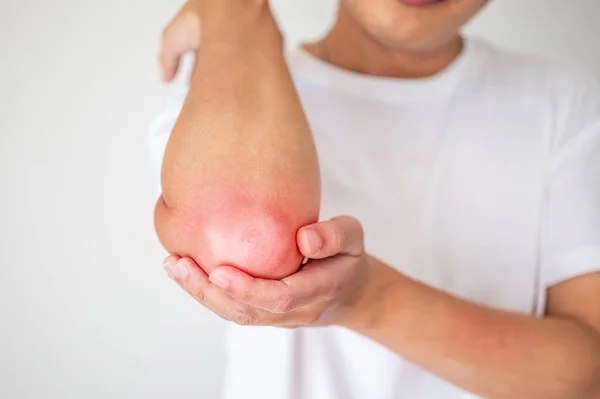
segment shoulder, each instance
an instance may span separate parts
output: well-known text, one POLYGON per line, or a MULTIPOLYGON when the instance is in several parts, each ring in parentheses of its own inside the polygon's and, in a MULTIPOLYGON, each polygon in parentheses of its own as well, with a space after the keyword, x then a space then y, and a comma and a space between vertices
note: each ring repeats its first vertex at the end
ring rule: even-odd
POLYGON ((477 76, 481 95, 503 97, 510 100, 516 108, 537 114, 545 120, 546 124, 552 126, 553 134, 552 141, 556 144, 567 136, 582 130, 587 126, 600 120, 600 78, 585 66, 566 60, 557 60, 542 56, 515 51, 478 39, 474 39, 475 46, 484 56, 484 63, 477 76))
POLYGON ((559 94, 593 92, 598 89, 599 85, 597 76, 584 66, 572 61, 554 59, 540 55, 516 51, 479 39, 471 39, 472 44, 485 59, 481 74, 483 78, 495 83, 516 84, 525 88, 535 89, 550 94, 559 94))

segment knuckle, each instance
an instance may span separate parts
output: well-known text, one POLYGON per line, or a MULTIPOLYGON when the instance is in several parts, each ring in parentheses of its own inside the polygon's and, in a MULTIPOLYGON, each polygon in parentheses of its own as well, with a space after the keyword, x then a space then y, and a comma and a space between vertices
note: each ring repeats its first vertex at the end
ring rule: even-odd
POLYGON ((247 326, 254 325, 257 319, 255 313, 248 309, 237 309, 233 314, 230 320, 241 326, 247 326))
POLYGON ((344 230, 338 225, 334 225, 332 230, 333 242, 335 246, 335 249, 340 249, 344 247, 344 245, 346 238, 346 234, 344 230))
POLYGON ((326 290, 322 297, 323 299, 326 303, 330 303, 334 301, 335 300, 337 296, 338 290, 337 286, 331 286, 330 288, 326 290))
POLYGON ((364 230, 362 224, 355 218, 351 216, 341 216, 333 219, 334 222, 332 232, 334 241, 337 246, 336 249, 340 250, 352 250, 352 252, 358 252, 364 249, 364 230))
POLYGON ((327 306, 336 301, 339 293, 339 288, 337 284, 331 284, 321 290, 319 294, 319 302, 324 305, 327 306))
POLYGON ((362 238, 364 235, 364 230, 362 225, 357 219, 353 218, 352 217, 354 228, 359 237, 362 238))
POLYGON ((243 288, 237 293, 237 297, 242 301, 247 302, 251 300, 253 296, 251 290, 247 289, 248 288, 243 288))
POLYGON ((287 293, 278 299, 273 307, 274 312, 277 313, 286 313, 292 310, 293 308, 293 300, 290 294, 288 293, 287 293))
POLYGON ((205 300, 205 293, 204 289, 197 289, 190 293, 195 300, 201 303, 203 303, 205 300))

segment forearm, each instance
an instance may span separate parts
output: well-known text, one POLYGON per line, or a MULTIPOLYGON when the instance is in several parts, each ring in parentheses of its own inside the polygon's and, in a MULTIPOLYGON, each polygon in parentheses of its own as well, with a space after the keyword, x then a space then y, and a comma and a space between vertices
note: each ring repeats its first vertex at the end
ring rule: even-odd
POLYGON ((320 186, 318 164, 312 136, 284 58, 282 38, 268 7, 249 0, 204 0, 202 4, 202 39, 196 69, 186 101, 172 132, 164 156, 161 180, 163 194, 156 207, 155 224, 159 238, 169 252, 192 257, 207 270, 225 264, 237 267, 258 277, 283 278, 298 269, 302 258, 296 246, 296 231, 302 226, 317 221, 320 201, 320 186))
POLYGON ((385 273, 388 289, 382 290, 370 312, 378 317, 362 320, 350 327, 391 349, 406 359, 475 394, 492 399, 600 398, 600 335, 585 323, 565 318, 540 318, 483 307, 464 301, 421 284, 387 268, 385 273))
MULTIPOLYGON (((312 142, 305 140, 309 128, 283 56, 282 39, 269 10, 255 1, 221 0, 204 2, 202 38, 196 69, 187 98, 170 138, 165 154, 162 172, 163 197, 168 207, 196 207, 210 182, 198 177, 211 175, 212 187, 228 190, 224 183, 256 185, 255 193, 261 188, 267 193, 274 183, 281 195, 281 180, 269 178, 285 170, 289 174, 315 173, 313 165, 291 164, 286 161, 286 152, 294 151, 303 146, 311 146, 312 142), (245 165, 229 154, 251 151, 255 153, 249 155, 272 167, 262 169, 260 174, 250 175, 245 165), (269 138, 282 135, 288 136, 287 148, 273 147, 280 143, 269 138), (209 142, 212 150, 203 152, 203 158, 199 160, 198 153, 209 142), (216 165, 227 174, 207 169, 207 165, 216 165), (262 142, 248 144, 250 139, 258 136, 262 142)), ((289 197, 303 193, 290 192, 289 197)))

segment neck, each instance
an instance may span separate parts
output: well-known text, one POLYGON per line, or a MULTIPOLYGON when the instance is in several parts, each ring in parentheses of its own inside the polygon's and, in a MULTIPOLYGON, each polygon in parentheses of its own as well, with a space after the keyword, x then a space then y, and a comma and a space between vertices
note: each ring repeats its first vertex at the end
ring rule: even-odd
POLYGON ((355 21, 353 16, 344 7, 340 5, 337 22, 327 36, 320 42, 307 45, 306 49, 315 56, 331 64, 344 69, 364 74, 384 77, 403 78, 423 78, 432 76, 444 70, 455 60, 462 50, 463 42, 459 34, 438 48, 426 51, 417 51, 413 49, 402 49, 387 47, 373 38, 355 21))

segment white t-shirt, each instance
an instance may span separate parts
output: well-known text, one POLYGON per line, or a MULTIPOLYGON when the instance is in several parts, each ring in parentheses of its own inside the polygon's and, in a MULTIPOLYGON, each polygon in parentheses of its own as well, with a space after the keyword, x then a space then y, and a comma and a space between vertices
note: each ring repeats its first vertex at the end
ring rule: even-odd
MULTIPOLYGON (((467 39, 463 53, 448 69, 431 78, 411 80, 365 76, 328 65, 300 49, 289 52, 289 64, 315 137, 322 170, 322 220, 341 214, 355 215, 364 226, 368 251, 413 278, 467 300, 497 308, 537 315, 543 314, 546 287, 600 268, 600 85, 590 76, 536 57, 507 52, 475 39, 467 39)), ((470 394, 444 381, 358 334, 338 327, 293 329, 228 326, 227 345, 228 360, 224 390, 226 399, 318 399, 474 398, 470 394)), ((182 106, 185 93, 152 123, 150 143, 157 181, 165 143, 182 106)))

